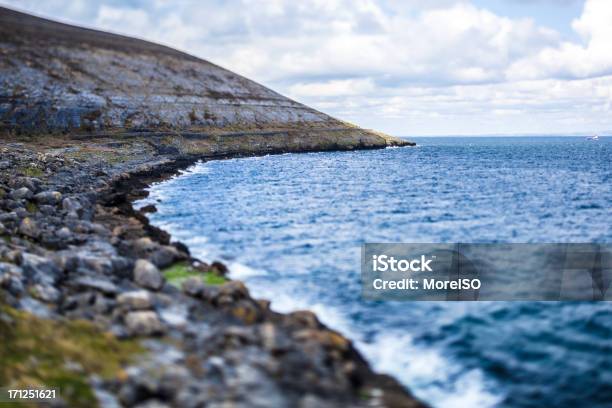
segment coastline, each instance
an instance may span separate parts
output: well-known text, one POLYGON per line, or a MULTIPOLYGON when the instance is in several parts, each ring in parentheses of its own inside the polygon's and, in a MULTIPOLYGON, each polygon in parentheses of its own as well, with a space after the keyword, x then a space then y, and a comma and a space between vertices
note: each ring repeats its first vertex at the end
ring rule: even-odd
MULTIPOLYGON (((168 233, 149 224, 146 213, 132 209, 132 200, 146 196, 147 185, 171 177, 197 161, 212 159, 209 155, 166 153, 154 149, 144 155, 138 143, 116 146, 108 159, 127 156, 136 158, 112 163, 99 161, 100 153, 90 142, 80 142, 67 138, 65 147, 58 146, 56 140, 45 148, 39 136, 34 143, 3 142, 4 175, 33 164, 44 174, 35 177, 24 175, 2 180, 4 207, 14 206, 10 220, 3 214, 4 233, 2 285, 6 304, 25 309, 45 319, 83 319, 95 322, 96 328, 113 333, 115 338, 136 339, 153 358, 142 358, 128 365, 118 377, 90 382, 99 400, 101 395, 129 406, 155 399, 185 406, 197 406, 197 398, 206 395, 206 401, 265 406, 278 405, 424 406, 393 378, 374 373, 349 340, 320 323, 314 314, 306 311, 283 314, 271 312, 268 301, 253 299, 240 281, 209 285, 202 283, 202 279, 189 279, 177 288, 167 281, 160 285, 158 276, 173 265, 196 262, 182 243, 173 243, 168 233), (32 196, 16 198, 16 192, 23 184, 30 185, 32 196), (173 378, 177 387, 169 391, 160 378, 173 378), (92 154, 73 159, 75 147, 92 154), (50 242, 59 230, 68 236, 58 242, 50 242), (139 259, 148 259, 146 272, 139 271, 143 263, 139 259), (50 191, 58 191, 61 197, 51 198, 50 191), (49 279, 48 270, 53 270, 54 279, 49 279), (21 279, 21 292, 15 280, 21 279), (164 345, 170 339, 174 346, 164 345)), ((200 262, 199 270, 223 276, 223 264, 203 266, 200 262)), ((218 155, 214 158, 251 156, 251 154, 218 155)), ((113 137, 109 143, 124 143, 124 139, 113 137)))
POLYGON ((171 242, 170 234, 149 224, 145 209, 135 212, 131 201, 146 194, 145 188, 200 160, 294 152, 371 149, 415 143, 349 124, 285 97, 272 90, 210 62, 155 43, 56 22, 0 7, 0 51, 5 57, 0 62, 0 160, 0 358, 9 362, 0 372, 0 384, 32 387, 32 381, 59 386, 67 406, 91 406, 97 399, 102 406, 244 406, 423 406, 394 379, 375 374, 347 338, 321 324, 313 313, 305 311, 283 315, 270 311, 268 301, 254 299, 240 281, 227 281, 225 264, 215 263, 209 265, 192 258, 185 244, 171 242))

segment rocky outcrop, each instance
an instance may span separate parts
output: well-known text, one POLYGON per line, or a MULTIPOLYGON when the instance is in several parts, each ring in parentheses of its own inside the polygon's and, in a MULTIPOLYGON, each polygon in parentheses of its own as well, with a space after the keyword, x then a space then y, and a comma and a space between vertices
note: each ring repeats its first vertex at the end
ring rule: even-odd
POLYGON ((410 144, 403 140, 353 126, 289 99, 263 86, 209 62, 163 46, 127 37, 66 25, 0 7, 0 125, 4 131, 35 133, 60 131, 92 135, 107 133, 130 135, 148 133, 163 135, 184 134, 192 140, 204 140, 203 149, 222 152, 225 144, 233 145, 243 142, 261 150, 303 150, 372 147, 410 144))

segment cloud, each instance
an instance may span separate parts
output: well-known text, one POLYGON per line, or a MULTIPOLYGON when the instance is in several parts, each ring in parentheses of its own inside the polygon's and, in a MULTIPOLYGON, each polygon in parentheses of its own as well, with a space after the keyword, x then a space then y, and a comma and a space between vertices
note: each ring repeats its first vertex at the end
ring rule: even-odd
MULTIPOLYGON (((583 11, 571 24, 578 37, 573 41, 540 23, 538 14, 528 18, 511 18, 496 14, 467 0, 360 0, 258 1, 254 0, 110 1, 74 1, 51 0, 43 3, 31 0, 3 2, 63 20, 148 39, 175 47, 219 64, 271 87, 291 97, 361 125, 400 134, 550 131, 589 129, 612 129, 611 101, 612 55, 609 44, 612 33, 612 2, 605 0, 586 0, 583 11)), ((520 8, 523 0, 506 0, 520 8)), ((553 0, 540 0, 554 10, 553 0)))
POLYGON ((612 74, 612 50, 610 46, 610 40, 612 36, 612 3, 608 0, 587 0, 581 16, 572 22, 572 28, 580 37, 583 43, 564 42, 555 46, 542 48, 536 56, 525 57, 514 63, 508 69, 508 76, 510 80, 528 78, 532 79, 553 77, 574 79, 581 78, 588 78, 612 74))

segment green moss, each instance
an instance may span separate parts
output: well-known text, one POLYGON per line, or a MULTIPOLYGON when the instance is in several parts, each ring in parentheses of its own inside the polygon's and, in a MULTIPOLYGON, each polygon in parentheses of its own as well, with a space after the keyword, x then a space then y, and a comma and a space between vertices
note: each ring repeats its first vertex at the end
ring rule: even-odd
POLYGON ((38 210, 38 208, 36 204, 32 202, 27 202, 25 206, 26 210, 30 213, 36 213, 38 210))
POLYGON ((26 176, 29 177, 42 177, 45 173, 40 169, 36 167, 32 166, 28 166, 21 169, 21 173, 26 176))
POLYGON ((227 279, 210 271, 204 273, 192 268, 187 262, 179 262, 163 270, 163 274, 167 281, 171 284, 178 287, 186 280, 193 277, 200 277, 204 283, 211 285, 220 285, 228 281, 227 279))
POLYGON ((111 334, 101 331, 88 321, 64 320, 60 321, 41 319, 25 312, 16 310, 0 303, 0 381, 0 385, 18 388, 37 387, 56 387, 60 389, 60 396, 71 406, 96 406, 97 402, 94 393, 89 384, 87 378, 94 374, 106 379, 116 378, 123 375, 122 366, 128 363, 133 357, 142 352, 141 346, 135 341, 120 341, 111 334))

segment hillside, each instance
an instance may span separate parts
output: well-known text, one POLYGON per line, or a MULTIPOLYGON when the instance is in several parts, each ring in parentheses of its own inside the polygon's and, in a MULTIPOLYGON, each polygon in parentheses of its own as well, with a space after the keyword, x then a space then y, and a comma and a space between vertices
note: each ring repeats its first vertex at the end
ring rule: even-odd
POLYGON ((235 144, 235 138, 219 138, 224 135, 235 136, 247 135, 251 137, 249 153, 264 150, 325 150, 335 148, 379 147, 410 144, 400 139, 357 128, 285 97, 259 84, 209 62, 164 46, 128 37, 68 25, 32 16, 0 7, 0 130, 13 133, 33 133, 66 132, 76 134, 150 135, 177 134, 186 135, 192 140, 214 138, 214 146, 206 142, 203 150, 225 151, 224 144, 235 144))

